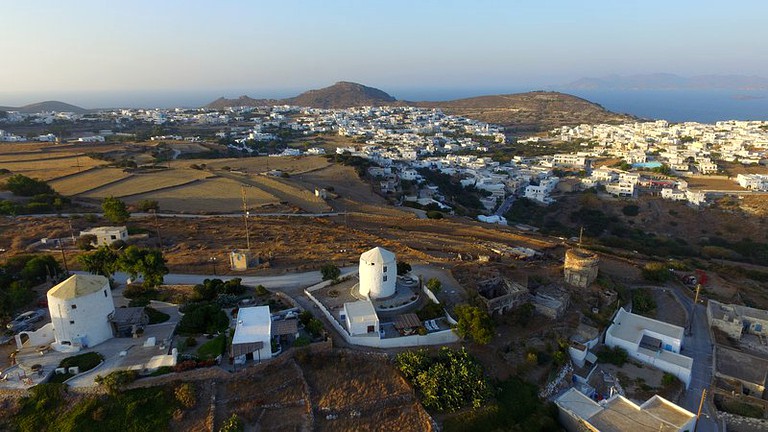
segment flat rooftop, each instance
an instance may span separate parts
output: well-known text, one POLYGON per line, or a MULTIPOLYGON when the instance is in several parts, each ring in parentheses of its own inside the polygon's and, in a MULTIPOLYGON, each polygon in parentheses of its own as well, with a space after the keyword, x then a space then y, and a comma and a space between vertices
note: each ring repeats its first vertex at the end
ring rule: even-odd
POLYGON ((608 330, 614 337, 631 342, 638 343, 646 330, 652 332, 682 341, 684 336, 684 328, 679 326, 638 315, 632 313, 620 308, 618 313, 612 324, 608 330))
POLYGON ((255 307, 248 307, 239 309, 237 316, 237 322, 233 339, 232 344, 248 343, 261 340, 270 337, 271 333, 271 314, 268 306, 257 306, 255 307))

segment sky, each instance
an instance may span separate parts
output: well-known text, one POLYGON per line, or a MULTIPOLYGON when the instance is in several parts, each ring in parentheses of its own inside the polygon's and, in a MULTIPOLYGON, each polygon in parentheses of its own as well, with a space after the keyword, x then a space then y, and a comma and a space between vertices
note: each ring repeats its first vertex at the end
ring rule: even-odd
POLYGON ((431 99, 539 89, 587 77, 665 72, 687 76, 705 74, 768 75, 768 27, 763 22, 768 13, 767 1, 545 0, 494 1, 412 0, 317 1, 185 0, 36 0, 30 1, 0 0, 0 105, 19 105, 55 98, 86 107, 126 106, 146 104, 196 106, 221 96, 288 97, 309 89, 324 87, 344 79, 379 88, 400 99, 431 99))

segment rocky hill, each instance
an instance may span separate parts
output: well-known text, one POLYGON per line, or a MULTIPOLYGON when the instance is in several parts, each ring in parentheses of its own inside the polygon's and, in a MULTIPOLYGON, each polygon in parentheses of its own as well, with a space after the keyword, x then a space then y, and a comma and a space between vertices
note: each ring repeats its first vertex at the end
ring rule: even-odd
POLYGON ((19 107, 0 107, 0 110, 9 111, 18 111, 24 113, 57 112, 71 112, 79 114, 83 114, 89 112, 89 110, 73 105, 58 101, 45 101, 43 102, 35 103, 19 107))
POLYGON ((319 108, 345 108, 359 106, 405 105, 432 108, 439 108, 449 113, 505 126, 511 130, 532 131, 546 130, 563 125, 576 125, 584 123, 618 123, 636 120, 633 117, 608 111, 599 105, 577 97, 557 92, 533 92, 517 94, 483 96, 457 100, 433 102, 417 102, 399 101, 384 91, 351 82, 340 82, 328 87, 317 90, 311 90, 291 98, 275 100, 271 99, 255 99, 245 96, 234 99, 221 98, 207 105, 206 108, 219 109, 231 106, 258 106, 286 104, 319 108))
POLYGON ((286 103, 292 105, 305 106, 317 108, 346 108, 360 106, 374 106, 391 105, 397 101, 394 97, 381 90, 355 83, 341 81, 329 87, 316 90, 311 90, 303 93, 293 98, 287 99, 286 103))
POLYGON ((532 131, 547 130, 564 125, 576 125, 586 123, 619 123, 637 120, 629 115, 615 113, 607 110, 600 105, 578 97, 562 93, 554 92, 535 91, 526 93, 484 96, 441 102, 417 102, 411 104, 415 106, 440 108, 448 113, 504 126, 509 129, 520 131, 532 131))

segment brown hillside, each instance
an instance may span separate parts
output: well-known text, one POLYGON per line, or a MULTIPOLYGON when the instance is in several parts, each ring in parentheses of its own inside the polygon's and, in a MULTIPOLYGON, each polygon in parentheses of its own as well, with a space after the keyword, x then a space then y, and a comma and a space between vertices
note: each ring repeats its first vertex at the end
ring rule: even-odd
POLYGON ((287 99, 286 103, 293 105, 306 106, 316 108, 345 108, 361 106, 375 106, 390 105, 396 101, 395 98, 381 90, 355 83, 341 81, 329 87, 316 90, 311 90, 301 94, 293 98, 287 99))
POLYGON ((620 123, 636 120, 636 118, 628 115, 614 113, 605 109, 601 106, 581 98, 562 93, 537 91, 533 92, 515 94, 484 96, 441 102, 418 102, 413 105, 424 107, 442 108, 445 112, 507 127, 513 130, 526 131, 546 130, 565 125, 576 125, 584 123, 620 123))

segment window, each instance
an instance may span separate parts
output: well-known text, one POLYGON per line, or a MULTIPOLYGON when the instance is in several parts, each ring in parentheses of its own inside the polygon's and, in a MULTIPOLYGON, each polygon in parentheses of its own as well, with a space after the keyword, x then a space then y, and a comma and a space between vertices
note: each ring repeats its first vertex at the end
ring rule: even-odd
POLYGON ((75 321, 74 320, 70 320, 69 322, 71 325, 75 324, 75 321))
POLYGON ((112 235, 110 236, 111 240, 115 240, 118 238, 114 235, 112 235))
POLYGON ((105 299, 107 297, 108 297, 106 288, 104 291, 103 291, 105 299))
POLYGON ((74 304, 72 304, 71 307, 72 310, 77 309, 77 306, 74 304))
POLYGON ((383 282, 386 282, 387 280, 387 275, 384 275, 383 278, 383 282))
POLYGON ((383 272, 386 273, 388 268, 389 267, 385 266, 383 268, 383 272))

